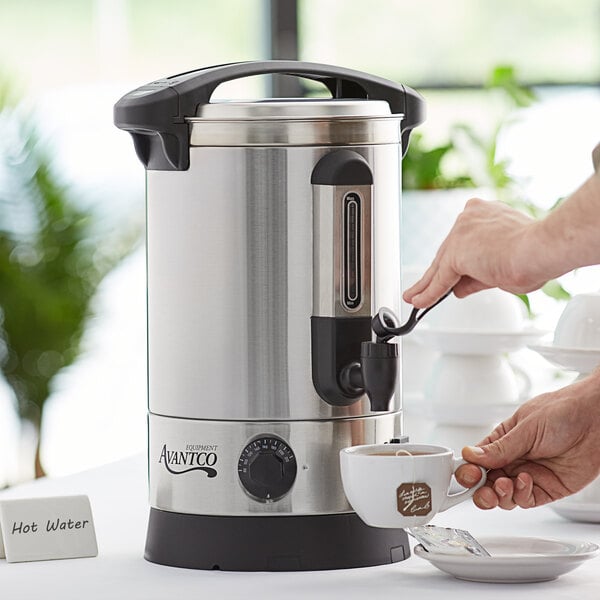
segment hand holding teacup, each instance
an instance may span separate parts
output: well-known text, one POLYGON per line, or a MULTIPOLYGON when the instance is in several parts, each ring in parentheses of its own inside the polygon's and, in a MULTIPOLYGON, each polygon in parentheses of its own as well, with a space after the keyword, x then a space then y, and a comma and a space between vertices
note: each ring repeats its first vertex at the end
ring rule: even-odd
POLYGON ((479 467, 489 468, 488 483, 477 491, 473 498, 476 505, 483 509, 501 508, 509 510, 515 507, 530 508, 543 505, 580 491, 600 475, 600 440, 597 434, 600 429, 600 367, 587 376, 563 388, 539 395, 520 406, 514 414, 500 424, 479 445, 463 448, 463 455, 470 463, 458 469, 456 476, 459 483, 468 487, 474 484, 480 486, 479 467), (560 435, 552 434, 558 430, 560 435))
POLYGON ((481 468, 481 479, 475 486, 453 494, 448 493, 452 476, 459 466, 467 462, 455 457, 451 449, 442 446, 423 444, 383 444, 358 446, 341 449, 340 455, 342 480, 347 499, 360 518, 371 527, 407 528, 426 524, 437 514, 471 497, 486 481, 486 470, 481 468))

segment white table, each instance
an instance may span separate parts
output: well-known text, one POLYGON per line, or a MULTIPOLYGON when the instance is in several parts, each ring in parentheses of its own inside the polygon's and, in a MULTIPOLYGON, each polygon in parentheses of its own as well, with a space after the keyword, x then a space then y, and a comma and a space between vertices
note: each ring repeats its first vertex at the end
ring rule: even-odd
MULTIPOLYGON (((10 564, 0 560, 0 597, 9 600, 92 600, 96 599, 159 600, 202 599, 219 600, 240 598, 263 600, 309 599, 348 600, 398 599, 437 600, 476 598, 484 600, 528 598, 546 600, 561 599, 600 600, 600 558, 586 562, 576 570, 551 582, 532 584, 482 584, 460 581, 440 572, 427 562, 414 556, 403 562, 392 565, 348 570, 290 573, 247 573, 187 570, 150 564, 142 558, 148 509, 146 498, 146 465, 143 457, 135 457, 61 479, 45 479, 2 491, 0 498, 82 494, 89 495, 95 520, 99 550, 98 558, 10 564)), ((469 529, 475 536, 492 535, 526 535, 590 540, 600 544, 600 526, 567 522, 546 507, 524 511, 478 511, 469 501, 435 518, 435 524, 469 529)))

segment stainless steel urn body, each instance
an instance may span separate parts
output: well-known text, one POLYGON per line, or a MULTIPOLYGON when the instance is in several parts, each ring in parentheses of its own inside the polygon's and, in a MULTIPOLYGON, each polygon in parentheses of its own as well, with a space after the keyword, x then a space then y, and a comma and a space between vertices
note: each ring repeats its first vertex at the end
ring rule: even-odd
POLYGON ((339 449, 350 445, 386 442, 402 433, 397 349, 377 363, 392 367, 384 398, 376 400, 361 377, 361 362, 372 356, 370 319, 382 305, 398 312, 400 297, 400 207, 402 139, 421 119, 421 98, 409 88, 353 71, 309 63, 271 62, 219 66, 149 84, 125 96, 114 109, 117 125, 131 132, 147 172, 148 362, 149 393, 149 475, 151 515, 146 554, 151 561, 202 568, 273 569, 333 568, 394 561, 407 555, 403 531, 375 531, 358 522, 345 497, 339 474, 339 449), (216 82, 259 72, 283 72, 320 79, 334 92, 331 100, 268 100, 248 102, 208 102, 216 82), (328 561, 300 540, 321 530, 333 523, 333 536, 353 534, 354 546, 328 561), (408 119, 384 92, 359 91, 371 81, 394 90, 415 113, 408 119), (192 96, 190 114, 173 115, 164 105, 177 101, 180 114, 187 94, 192 96), (246 539, 239 531, 250 528, 246 539))

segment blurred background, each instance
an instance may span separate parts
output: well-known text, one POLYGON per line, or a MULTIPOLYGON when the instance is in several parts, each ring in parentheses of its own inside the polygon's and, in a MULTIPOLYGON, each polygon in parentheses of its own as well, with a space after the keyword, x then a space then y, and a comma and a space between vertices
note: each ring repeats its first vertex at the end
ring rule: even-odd
MULTIPOLYGON (((402 239, 406 280, 426 265, 466 199, 474 195, 502 199, 540 217, 591 173, 591 150, 600 138, 600 0, 486 0, 419 0, 377 0, 346 2, 331 0, 223 0, 214 3, 189 0, 2 0, 0 7, 0 349, 3 377, 0 389, 0 487, 45 474, 62 475, 144 451, 146 423, 144 213, 144 174, 128 135, 112 126, 112 106, 125 92, 154 79, 213 64, 242 60, 286 58, 343 65, 405 83, 421 91, 428 102, 428 120, 413 140, 404 167, 406 222, 417 213, 421 193, 436 193, 440 208, 425 214, 427 226, 419 240, 402 239)), ((565 277, 527 300, 539 325, 551 329, 570 294, 599 289, 600 273, 595 267, 565 277)), ((221 86, 215 95, 224 98, 319 94, 313 84, 284 77, 241 80, 221 86)))

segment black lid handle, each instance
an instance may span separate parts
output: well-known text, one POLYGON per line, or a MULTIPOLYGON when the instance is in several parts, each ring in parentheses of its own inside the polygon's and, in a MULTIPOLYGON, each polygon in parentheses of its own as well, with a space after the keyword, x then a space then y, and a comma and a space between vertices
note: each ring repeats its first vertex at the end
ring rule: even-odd
POLYGON ((221 83, 249 76, 268 74, 286 74, 315 80, 324 84, 335 98, 358 98, 388 101, 392 114, 404 114, 401 126, 403 152, 407 150, 410 131, 425 120, 424 98, 408 86, 355 70, 317 63, 290 61, 252 61, 225 64, 203 68, 152 82, 125 95, 116 104, 114 110, 114 125, 131 133, 138 156, 148 169, 185 170, 189 167, 188 128, 184 118, 196 115, 198 106, 209 102, 214 91, 221 83))

